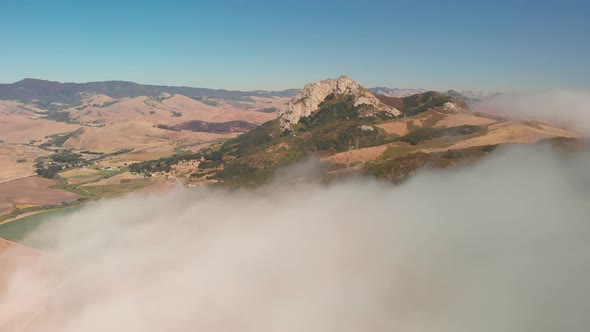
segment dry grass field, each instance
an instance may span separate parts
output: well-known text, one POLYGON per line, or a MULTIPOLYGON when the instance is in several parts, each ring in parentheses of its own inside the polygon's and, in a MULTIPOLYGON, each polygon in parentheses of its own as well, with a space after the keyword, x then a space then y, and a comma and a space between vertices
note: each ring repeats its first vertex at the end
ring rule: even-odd
POLYGON ((322 158, 321 160, 332 165, 333 169, 329 174, 341 174, 362 169, 364 164, 372 161, 392 159, 417 152, 424 152, 429 153, 480 146, 513 143, 533 143, 546 138, 557 137, 564 137, 579 138, 583 136, 579 133, 559 128, 544 122, 536 121, 508 120, 499 120, 483 115, 467 113, 442 113, 431 110, 418 115, 390 121, 376 125, 387 133, 402 136, 417 128, 424 127, 453 127, 465 125, 474 125, 483 128, 480 133, 467 136, 450 136, 421 141, 418 145, 412 145, 400 141, 377 146, 346 151, 322 158))
MULTIPOLYGON (((18 208, 29 208, 75 201, 87 192, 90 198, 115 196, 148 186, 164 178, 154 178, 147 182, 121 183, 123 179, 136 180, 137 176, 126 173, 107 179, 114 173, 101 170, 110 167, 120 168, 135 162, 157 159, 171 155, 181 148, 185 151, 196 151, 213 143, 233 137, 236 134, 218 134, 168 130, 156 128, 156 124, 172 125, 189 120, 227 121, 237 119, 255 122, 264 122, 276 115, 255 111, 270 104, 262 100, 250 104, 250 108, 241 108, 220 102, 218 106, 211 106, 187 97, 176 95, 160 101, 147 97, 125 98, 118 100, 102 95, 95 95, 83 100, 83 104, 66 110, 75 123, 67 123, 43 119, 45 111, 33 105, 12 101, 0 101, 0 217, 18 208), (49 188, 57 181, 31 176, 35 174, 34 162, 53 153, 50 149, 70 148, 75 152, 87 151, 109 154, 125 149, 132 151, 102 158, 96 169, 90 168, 70 170, 59 174, 66 181, 61 187, 74 192, 49 188), (46 149, 38 146, 51 140, 51 135, 64 135, 73 133, 63 144, 46 149), (81 192, 75 190, 79 185, 92 184, 83 188, 81 192), (178 112, 181 116, 172 116, 172 112, 178 112)), ((269 105, 282 102, 280 98, 269 105)), ((97 155, 87 155, 86 158, 95 158, 97 155)))
POLYGON ((461 149, 476 146, 492 145, 510 143, 532 143, 546 138, 559 137, 579 138, 583 136, 578 133, 550 126, 546 124, 538 123, 530 123, 519 121, 498 121, 487 126, 488 131, 483 135, 461 140, 453 144, 443 148, 435 148, 422 150, 425 152, 434 152, 452 149, 461 149))
POLYGON ((29 176, 34 174, 34 163, 36 158, 50 154, 43 150, 34 147, 12 144, 0 143, 0 183, 20 178, 29 176))
POLYGON ((71 202, 81 197, 74 193, 63 190, 48 188, 56 184, 55 180, 41 178, 34 176, 11 181, 0 184, 0 215, 10 212, 19 205, 30 206, 57 204, 64 202, 71 202))
POLYGON ((392 134, 396 134, 400 136, 406 135, 409 131, 408 128, 407 121, 399 120, 398 120, 386 123, 377 125, 376 126, 384 130, 388 133, 392 134))
POLYGON ((375 159, 382 155, 389 146, 388 144, 383 145, 365 148, 357 149, 349 151, 338 153, 322 159, 320 160, 334 164, 345 164, 349 165, 354 164, 361 166, 367 162, 375 159))
POLYGON ((445 114, 443 119, 437 122, 435 126, 438 127, 450 127, 464 125, 481 125, 485 126, 496 122, 496 120, 475 115, 471 114, 459 113, 453 114, 445 114))

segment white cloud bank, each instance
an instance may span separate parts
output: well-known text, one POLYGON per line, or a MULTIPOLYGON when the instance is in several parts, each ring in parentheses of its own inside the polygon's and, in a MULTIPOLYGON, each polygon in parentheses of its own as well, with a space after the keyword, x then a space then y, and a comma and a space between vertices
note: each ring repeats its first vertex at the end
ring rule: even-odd
POLYGON ((570 90, 561 89, 547 91, 517 94, 502 94, 489 98, 475 108, 488 112, 494 113, 499 115, 508 116, 519 118, 541 118, 571 127, 586 133, 590 133, 590 90, 570 90))
MULTIPOLYGON (((90 206, 59 222, 48 223, 34 234, 35 240, 51 244, 56 255, 69 263, 59 290, 21 331, 294 331, 353 331, 460 332, 587 331, 589 326, 590 281, 590 155, 563 160, 541 149, 517 148, 497 152, 471 169, 420 174, 399 187, 365 180, 349 181, 328 186, 280 183, 255 191, 187 191, 180 189, 168 194, 148 197, 131 196, 90 206)), ((32 289, 53 289, 43 277, 31 276, 23 282, 28 273, 25 266, 0 293, 0 304, 7 294, 25 294, 32 289)))

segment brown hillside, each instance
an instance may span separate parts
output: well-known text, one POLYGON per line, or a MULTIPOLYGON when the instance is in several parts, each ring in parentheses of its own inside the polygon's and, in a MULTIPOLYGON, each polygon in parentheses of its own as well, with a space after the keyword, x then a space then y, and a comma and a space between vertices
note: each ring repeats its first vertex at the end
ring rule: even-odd
POLYGON ((375 94, 376 97, 382 102, 387 105, 395 108, 399 110, 402 108, 403 104, 403 98, 385 96, 383 95, 375 94))

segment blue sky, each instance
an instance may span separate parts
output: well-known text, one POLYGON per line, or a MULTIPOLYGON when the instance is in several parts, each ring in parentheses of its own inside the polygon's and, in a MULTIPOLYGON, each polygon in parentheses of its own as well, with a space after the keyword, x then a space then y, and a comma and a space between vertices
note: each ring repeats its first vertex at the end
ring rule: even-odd
POLYGON ((122 1, 0 0, 0 82, 9 83, 28 77, 77 82, 108 80, 127 80, 145 83, 235 89, 281 89, 301 86, 306 82, 346 74, 367 86, 380 86, 437 89, 470 89, 494 91, 530 90, 550 88, 590 88, 590 1, 422 1, 418 0, 312 1, 122 1))

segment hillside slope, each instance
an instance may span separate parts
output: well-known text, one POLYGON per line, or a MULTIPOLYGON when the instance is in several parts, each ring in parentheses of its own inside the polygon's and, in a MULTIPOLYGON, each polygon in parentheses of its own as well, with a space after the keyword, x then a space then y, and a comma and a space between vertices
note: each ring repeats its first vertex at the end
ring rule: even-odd
MULTIPOLYGON (((400 114, 394 117, 384 117, 377 114, 370 116, 362 112, 365 105, 357 103, 358 95, 330 93, 318 104, 318 108, 301 116, 294 122, 295 117, 290 117, 286 128, 282 123, 283 112, 275 119, 229 141, 217 148, 205 151, 198 171, 193 174, 195 178, 215 179, 232 186, 253 185, 270 181, 275 170, 311 155, 321 159, 327 168, 325 176, 340 176, 352 173, 371 175, 397 182, 412 174, 422 167, 453 167, 479 159, 502 144, 531 143, 544 139, 557 137, 576 138, 582 137, 577 133, 553 127, 545 123, 525 121, 510 121, 470 113, 465 102, 441 93, 431 91, 402 98, 375 95, 379 102, 399 110, 400 114)), ((293 99, 286 107, 293 105, 293 99)))

